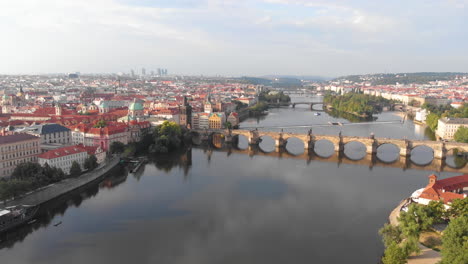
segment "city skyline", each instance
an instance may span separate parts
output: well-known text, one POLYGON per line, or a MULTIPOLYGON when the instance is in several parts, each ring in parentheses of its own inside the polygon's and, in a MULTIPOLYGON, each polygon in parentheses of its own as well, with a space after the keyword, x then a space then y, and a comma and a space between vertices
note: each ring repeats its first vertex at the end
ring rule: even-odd
POLYGON ((162 67, 169 68, 171 73, 189 75, 259 76, 273 74, 296 75, 314 75, 332 77, 354 74, 410 72, 466 72, 468 67, 468 56, 462 51, 468 42, 464 21, 468 1, 414 1, 410 3, 401 1, 377 3, 370 1, 321 1, 289 0, 223 1, 210 0, 200 1, 181 0, 177 1, 117 0, 45 1, 22 0, 0 3, 0 27, 5 37, 0 44, 0 57, 4 59, 0 67, 0 74, 42 74, 62 72, 100 73, 125 72, 144 67, 149 71, 162 67))

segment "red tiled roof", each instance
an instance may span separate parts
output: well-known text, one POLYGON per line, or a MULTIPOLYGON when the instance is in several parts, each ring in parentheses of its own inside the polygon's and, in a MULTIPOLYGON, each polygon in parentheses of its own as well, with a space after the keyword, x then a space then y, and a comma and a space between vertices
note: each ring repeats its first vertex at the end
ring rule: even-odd
POLYGON ((437 180, 437 176, 433 175, 429 175, 430 180, 431 178, 430 182, 423 191, 419 197, 432 200, 441 200, 445 203, 449 203, 454 199, 463 199, 465 195, 452 192, 452 191, 464 188, 464 187, 468 187, 468 175, 457 176, 441 180, 437 180))
POLYGON ((39 155, 38 154, 38 158, 47 159, 52 159, 65 156, 71 155, 84 152, 88 152, 85 149, 77 145, 78 146, 69 146, 60 148, 43 153, 39 155))

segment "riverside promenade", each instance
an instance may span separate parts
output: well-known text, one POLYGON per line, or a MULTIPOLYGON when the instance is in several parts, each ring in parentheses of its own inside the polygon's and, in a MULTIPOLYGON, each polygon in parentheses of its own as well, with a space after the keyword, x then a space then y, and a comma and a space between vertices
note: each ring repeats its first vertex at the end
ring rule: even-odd
POLYGON ((30 205, 37 206, 47 202, 93 182, 102 177, 112 169, 119 164, 120 157, 116 156, 106 162, 106 164, 100 166, 90 172, 82 174, 82 175, 76 178, 71 178, 63 180, 57 183, 53 184, 41 189, 12 200, 7 201, 0 205, 6 206, 25 205, 30 205))

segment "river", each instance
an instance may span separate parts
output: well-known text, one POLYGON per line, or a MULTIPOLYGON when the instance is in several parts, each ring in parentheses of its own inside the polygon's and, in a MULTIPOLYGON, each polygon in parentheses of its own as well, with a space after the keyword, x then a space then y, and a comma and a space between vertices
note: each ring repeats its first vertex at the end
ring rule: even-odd
MULTIPOLYGON (((232 263, 378 263, 384 249, 377 231, 387 220, 388 214, 400 201, 427 184, 427 176, 434 172, 429 170, 375 165, 371 166, 348 163, 301 159, 291 155, 275 157, 204 147, 195 147, 186 152, 154 158, 136 173, 129 173, 126 168, 118 170, 98 185, 79 193, 72 194, 48 206, 37 222, 0 237, 0 259, 2 263, 232 263)), ((304 105, 293 108, 272 109, 266 117, 246 119, 240 127, 256 127, 278 131, 274 126, 311 125, 314 133, 364 136, 373 133, 378 137, 428 139, 423 128, 408 121, 401 123, 401 116, 391 112, 379 114, 374 124, 351 124, 345 119, 331 117, 323 111, 318 117, 304 105), (322 126, 328 122, 343 122, 344 126, 322 126)), ((415 149, 413 163, 427 163, 432 154, 426 148, 415 149)), ((379 159, 391 161, 397 153, 391 146, 379 148, 379 159)), ((362 155, 362 145, 348 145, 344 152, 353 159, 362 155)), ((291 154, 298 155, 302 150, 301 143, 293 140, 286 146, 291 154)), ((323 141, 315 150, 323 156, 329 155, 330 149, 323 141)), ((296 128, 287 127, 283 131, 308 132, 309 127, 296 128)), ((264 149, 274 148, 271 141, 264 139, 260 146, 264 149)), ((457 175, 456 172, 436 172, 442 178, 457 175)), ((247 143, 241 140, 240 147, 245 148, 247 143)), ((315 101, 321 98, 308 98, 315 101)))

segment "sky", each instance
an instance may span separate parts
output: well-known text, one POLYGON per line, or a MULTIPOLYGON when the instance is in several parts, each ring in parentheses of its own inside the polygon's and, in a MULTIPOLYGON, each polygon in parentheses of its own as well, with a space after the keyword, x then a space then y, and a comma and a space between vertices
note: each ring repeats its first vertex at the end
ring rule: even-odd
POLYGON ((243 76, 260 76, 270 74, 299 75, 311 75, 333 77, 352 74, 439 71, 468 72, 468 0, 396 0, 388 1, 366 0, 1 0, 0 8, 0 74, 35 74, 77 72, 88 73, 129 73, 132 68, 138 73, 144 67, 149 72, 158 68, 167 68, 169 74, 243 76))

